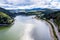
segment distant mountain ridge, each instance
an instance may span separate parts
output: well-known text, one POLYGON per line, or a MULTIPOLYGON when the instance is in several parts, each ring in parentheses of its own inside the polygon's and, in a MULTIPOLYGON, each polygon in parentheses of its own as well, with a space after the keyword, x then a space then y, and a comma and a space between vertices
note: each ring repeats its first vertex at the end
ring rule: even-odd
POLYGON ((9 11, 13 13, 24 12, 32 12, 37 11, 41 11, 47 14, 47 13, 51 13, 55 11, 58 11, 60 9, 54 9, 42 8, 34 8, 32 9, 21 9, 9 10, 9 11))
POLYGON ((7 10, 0 7, 0 11, 5 13, 12 17, 13 16, 15 16, 14 13, 20 13, 21 15, 21 12, 32 12, 41 11, 45 14, 47 15, 48 14, 53 12, 58 11, 58 9, 54 9, 42 8, 38 8, 26 9, 17 9, 7 10))

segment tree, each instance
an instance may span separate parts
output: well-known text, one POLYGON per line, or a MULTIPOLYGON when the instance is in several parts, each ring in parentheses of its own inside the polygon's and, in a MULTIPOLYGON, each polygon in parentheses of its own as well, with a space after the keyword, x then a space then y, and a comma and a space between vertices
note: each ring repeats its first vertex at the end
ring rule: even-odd
POLYGON ((13 20, 10 16, 2 12, 0 12, 0 24, 11 24, 13 20))

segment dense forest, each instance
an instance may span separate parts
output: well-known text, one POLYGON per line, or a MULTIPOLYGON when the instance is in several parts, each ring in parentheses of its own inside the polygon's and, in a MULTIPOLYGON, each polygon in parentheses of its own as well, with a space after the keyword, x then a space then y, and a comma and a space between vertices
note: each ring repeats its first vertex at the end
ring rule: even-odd
POLYGON ((0 25, 4 25, 3 26, 6 24, 11 24, 14 20, 12 13, 9 12, 9 11, 2 8, 0 8, 0 25))
POLYGON ((8 24, 12 23, 13 19, 9 16, 6 14, 2 12, 0 12, 0 24, 8 24))

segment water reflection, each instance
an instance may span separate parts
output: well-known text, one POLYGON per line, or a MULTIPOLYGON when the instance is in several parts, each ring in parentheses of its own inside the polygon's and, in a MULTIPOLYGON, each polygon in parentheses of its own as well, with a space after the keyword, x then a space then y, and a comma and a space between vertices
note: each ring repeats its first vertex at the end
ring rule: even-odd
POLYGON ((15 19, 14 23, 9 29, 7 28, 2 30, 2 32, 0 29, 0 40, 50 40, 51 39, 49 29, 49 25, 45 24, 47 23, 41 20, 38 20, 34 18, 36 16, 16 16, 15 19))

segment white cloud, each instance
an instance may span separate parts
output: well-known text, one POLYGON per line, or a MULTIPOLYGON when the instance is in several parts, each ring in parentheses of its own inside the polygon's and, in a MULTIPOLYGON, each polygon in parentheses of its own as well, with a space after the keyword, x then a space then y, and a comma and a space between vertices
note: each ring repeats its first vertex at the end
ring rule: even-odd
POLYGON ((7 0, 9 5, 9 3, 12 3, 14 5, 20 4, 25 2, 25 0, 7 0))
POLYGON ((13 5, 5 4, 0 3, 0 7, 7 6, 11 6, 13 5))
POLYGON ((4 6, 8 6, 9 8, 6 9, 30 9, 30 8, 37 8, 40 7, 40 8, 57 8, 60 9, 60 3, 59 0, 1 0, 0 3, 2 3, 2 4, 0 4, 0 7, 2 7, 3 6, 4 7, 4 6), (4 3, 7 3, 7 4, 4 4, 4 3), (24 6, 21 6, 21 5, 24 5, 24 6), (31 4, 30 6, 29 4, 31 4), (3 4, 4 4, 4 5, 3 4), (26 5, 25 5, 26 4, 26 5), (17 6, 18 5, 18 6, 17 6))
POLYGON ((17 6, 24 5, 26 5, 34 3, 29 0, 7 0, 8 4, 19 5, 17 6))
POLYGON ((6 3, 6 0, 0 0, 0 3, 6 3))

